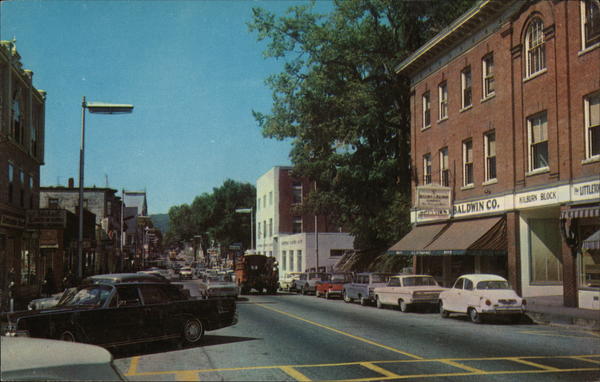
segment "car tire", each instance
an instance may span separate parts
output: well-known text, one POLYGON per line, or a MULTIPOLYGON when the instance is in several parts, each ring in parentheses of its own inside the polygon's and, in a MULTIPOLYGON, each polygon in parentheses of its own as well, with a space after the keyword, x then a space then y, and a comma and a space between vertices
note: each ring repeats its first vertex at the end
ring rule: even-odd
POLYGON ((474 323, 478 324, 482 322, 482 318, 480 314, 477 312, 475 308, 469 308, 468 313, 470 320, 474 323))
POLYGON ((384 307, 384 306, 379 299, 377 295, 376 297, 376 307, 379 309, 383 309, 384 307))
POLYGON ((448 311, 444 309, 442 300, 441 302, 440 300, 439 305, 439 312, 441 317, 444 318, 449 318, 450 315, 448 311))
POLYGON ((346 292, 347 291, 343 291, 342 295, 342 299, 343 299, 345 303, 349 303, 353 301, 348 297, 348 296, 346 292))
POLYGON ((400 300, 399 303, 399 307, 401 312, 405 313, 409 311, 409 304, 407 304, 404 300, 400 300))
POLYGON ((326 292, 325 295, 325 299, 329 300, 330 298, 329 292, 326 292))
POLYGON ((368 303, 367 299, 361 296, 360 299, 360 305, 363 306, 367 306, 368 304, 368 303))
POLYGON ((182 339, 183 345, 187 346, 191 346, 196 344, 200 342, 204 335, 204 326, 202 322, 198 319, 194 318, 189 318, 184 321, 182 329, 182 339))
POLYGON ((77 342, 78 336, 77 336, 75 331, 73 330, 66 330, 62 331, 58 338, 59 340, 69 342, 77 342))
POLYGON ((317 298, 321 297, 321 295, 319 291, 317 290, 315 291, 315 295, 317 298))

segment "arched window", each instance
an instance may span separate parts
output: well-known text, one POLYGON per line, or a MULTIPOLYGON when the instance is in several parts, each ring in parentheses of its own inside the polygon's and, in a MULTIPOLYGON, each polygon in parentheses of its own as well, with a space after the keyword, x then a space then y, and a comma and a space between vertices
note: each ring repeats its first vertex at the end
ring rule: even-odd
POLYGON ((584 0, 582 3, 582 27, 584 46, 586 48, 600 42, 600 0, 584 0))
POLYGON ((527 30, 525 43, 526 49, 526 60, 527 78, 541 71, 546 68, 545 59, 545 47, 544 40, 543 23, 541 19, 535 18, 530 24, 527 30))

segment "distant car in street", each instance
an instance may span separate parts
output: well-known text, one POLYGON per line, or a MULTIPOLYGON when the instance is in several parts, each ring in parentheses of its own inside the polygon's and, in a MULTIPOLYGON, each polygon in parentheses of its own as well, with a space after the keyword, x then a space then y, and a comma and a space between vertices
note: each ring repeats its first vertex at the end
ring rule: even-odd
POLYGON ((293 281, 293 289, 297 292, 299 292, 304 295, 311 293, 315 294, 317 282, 327 280, 327 274, 323 272, 305 272, 300 275, 299 279, 293 281))
POLYGON ((352 282, 345 284, 343 290, 343 298, 345 302, 349 303, 357 300, 364 306, 371 304, 375 302, 374 289, 377 287, 381 287, 385 286, 391 274, 387 273, 371 272, 365 272, 361 273, 358 273, 354 275, 352 282))
POLYGON ((489 274, 468 274, 459 277, 454 284, 452 288, 441 293, 439 297, 439 306, 441 317, 446 318, 455 313, 468 315, 472 322, 477 323, 481 323, 484 317, 503 316, 512 318, 514 321, 521 320, 524 314, 526 301, 519 296, 510 286, 507 280, 501 276, 489 274))
POLYGON ((391 276, 385 287, 378 287, 374 289, 376 304, 378 308, 382 308, 387 305, 392 306, 398 306, 402 312, 408 312, 413 306, 424 306, 437 307, 440 293, 447 289, 440 286, 432 276, 426 275, 397 275, 391 276))
POLYGON ((1 336, 0 341, 0 380, 5 381, 61 380, 68 381, 92 380, 122 381, 126 380, 113 363, 113 357, 107 350, 99 346, 44 339, 1 336))
POLYGON ((342 273, 338 274, 328 274, 326 281, 317 281, 316 286, 315 294, 317 298, 322 296, 328 299, 336 297, 337 298, 341 298, 343 293, 344 285, 350 280, 350 276, 347 274, 342 273))
POLYGON ((179 269, 179 274, 182 280, 183 279, 192 279, 194 273, 191 267, 187 266, 185 266, 179 269))
POLYGON ((198 344, 206 331, 233 325, 237 322, 235 299, 195 300, 189 299, 180 286, 152 275, 128 274, 108 274, 92 276, 85 281, 72 296, 61 301, 55 307, 43 310, 14 312, 2 314, 2 334, 27 336, 90 343, 109 348, 136 343, 172 340, 177 340, 187 345, 198 344))
POLYGON ((301 272, 289 272, 285 274, 285 276, 279 282, 280 286, 280 290, 289 291, 287 292, 294 290, 293 288, 294 284, 294 280, 299 280, 301 274, 304 274, 301 272))
POLYGON ((231 274, 224 273, 220 274, 203 274, 197 284, 200 295, 204 299, 220 297, 226 297, 237 298, 239 294, 239 288, 234 282, 231 274))

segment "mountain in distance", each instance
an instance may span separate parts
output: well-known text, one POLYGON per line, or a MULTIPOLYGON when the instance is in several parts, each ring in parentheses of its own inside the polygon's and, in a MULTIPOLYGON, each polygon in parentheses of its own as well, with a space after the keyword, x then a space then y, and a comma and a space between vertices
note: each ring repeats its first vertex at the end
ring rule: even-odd
POLYGON ((150 217, 153 223, 154 227, 160 229, 163 234, 165 234, 169 229, 169 218, 168 214, 151 214, 150 217))

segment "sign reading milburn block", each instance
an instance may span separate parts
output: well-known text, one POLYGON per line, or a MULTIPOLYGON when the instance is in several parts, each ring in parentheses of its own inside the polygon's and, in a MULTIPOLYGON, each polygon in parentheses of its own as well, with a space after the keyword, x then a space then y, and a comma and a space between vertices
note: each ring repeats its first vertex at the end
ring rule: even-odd
POLYGON ((420 186, 416 188, 416 208, 418 209, 417 216, 419 220, 430 219, 442 219, 449 218, 451 209, 451 192, 450 188, 437 185, 429 185, 425 186, 420 186))

